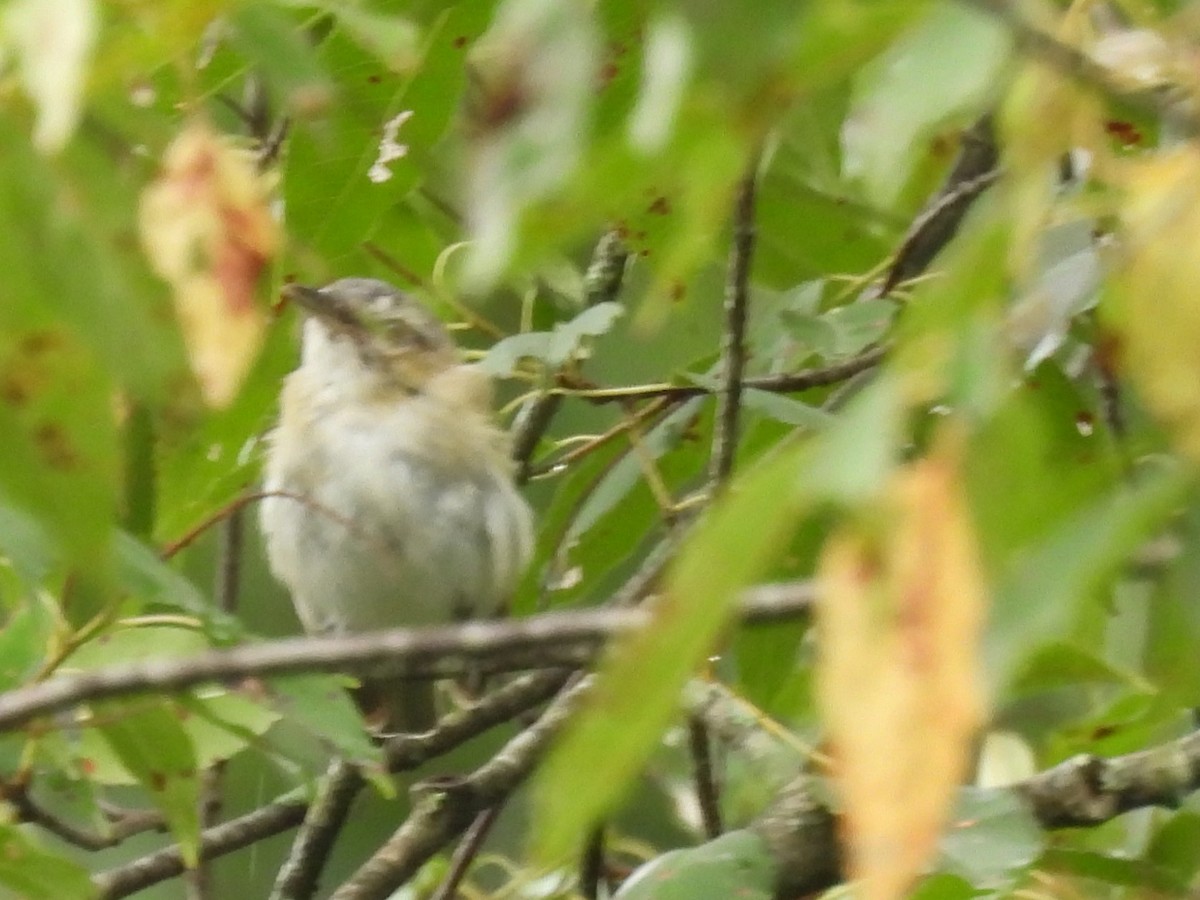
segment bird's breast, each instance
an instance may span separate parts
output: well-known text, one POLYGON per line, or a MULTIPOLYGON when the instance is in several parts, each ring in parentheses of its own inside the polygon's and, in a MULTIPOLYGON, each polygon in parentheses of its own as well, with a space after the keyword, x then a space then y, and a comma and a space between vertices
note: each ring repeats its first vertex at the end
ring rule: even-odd
POLYGON ((492 614, 507 599, 531 551, 531 526, 528 508, 511 483, 503 438, 485 416, 424 396, 393 402, 359 402, 334 405, 315 416, 288 406, 288 396, 268 456, 266 489, 287 494, 263 500, 262 522, 272 569, 291 590, 299 613, 309 631, 351 631, 444 621, 460 616, 492 614))

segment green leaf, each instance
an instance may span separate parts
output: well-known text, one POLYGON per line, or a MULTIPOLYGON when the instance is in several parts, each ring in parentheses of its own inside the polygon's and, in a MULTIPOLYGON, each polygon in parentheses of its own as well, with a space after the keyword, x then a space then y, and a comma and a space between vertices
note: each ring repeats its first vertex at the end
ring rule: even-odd
POLYGON ((337 15, 340 25, 362 46, 393 71, 405 71, 414 67, 420 58, 419 29, 411 19, 401 16, 378 13, 364 8, 358 8, 339 3, 331 3, 327 6, 337 15))
POLYGON ((1024 658, 1044 642, 1062 639, 1080 604, 1174 512, 1189 483, 1186 474, 1170 466, 1161 471, 1149 472, 1133 487, 1119 485, 1053 530, 1041 543, 1023 556, 1022 564, 998 586, 992 626, 986 639, 987 670, 998 685, 1010 684, 1024 658))
POLYGON ((244 636, 244 630, 236 619, 216 608, 193 583, 143 543, 129 534, 122 532, 117 535, 115 546, 116 563, 122 586, 142 603, 149 605, 161 605, 180 610, 197 617, 210 637, 222 643, 231 643, 244 636))
POLYGON ((1011 53, 1012 39, 1005 25, 984 12, 954 4, 939 4, 873 61, 862 68, 855 79, 855 97, 843 133, 847 175, 863 179, 869 199, 885 208, 893 205, 909 177, 924 156, 937 154, 936 148, 920 146, 920 142, 933 136, 936 129, 968 116, 975 117, 994 96, 1011 53))
POLYGON ((1053 363, 1045 363, 1007 395, 972 437, 966 461, 966 479, 986 564, 994 574, 1001 577, 1009 566, 1066 519, 1100 498, 1111 487, 1121 470, 1120 459, 1106 429, 1081 429, 1079 424, 1095 421, 1095 403, 1053 363))
POLYGON ((70 859, 39 847, 17 826, 0 822, 0 884, 8 895, 26 900, 85 900, 96 895, 96 890, 90 881, 86 870, 70 859))
POLYGON ((61 563, 61 550, 46 527, 29 513, 15 506, 0 502, 0 549, 26 588, 31 589, 41 584, 55 566, 61 563))
POLYGON ((200 767, 207 768, 215 763, 229 759, 248 746, 252 746, 280 717, 278 713, 265 705, 235 692, 222 690, 205 690, 192 695, 180 696, 178 703, 191 714, 183 723, 192 741, 200 767))
POLYGON ((491 283, 509 264, 522 209, 559 189, 581 160, 597 70, 598 38, 590 4, 574 1, 549 3, 544 0, 504 0, 498 5, 493 25, 472 51, 480 86, 477 102, 483 119, 473 151, 468 217, 473 238, 465 274, 468 284, 480 287, 491 283), (515 90, 521 98, 494 123, 487 122, 492 108, 503 103, 515 90))
POLYGON ((97 706, 94 711, 96 728, 127 770, 145 787, 166 818, 177 841, 186 866, 193 867, 198 863, 200 826, 199 805, 200 784, 197 762, 192 743, 184 729, 172 703, 139 698, 128 705, 114 703, 97 706))
POLYGON ((892 465, 901 410, 895 383, 885 378, 851 403, 843 419, 827 429, 815 444, 788 448, 738 478, 723 498, 696 527, 667 578, 667 591, 652 605, 648 627, 614 644, 603 663, 596 687, 547 760, 535 782, 535 809, 538 819, 534 851, 543 860, 558 860, 576 846, 588 827, 613 809, 654 745, 674 709, 681 686, 709 652, 725 624, 739 590, 757 578, 785 547, 798 519, 818 500, 848 501, 873 494, 892 465))
POLYGON ((50 606, 50 601, 42 593, 29 592, 14 610, 10 612, 0 631, 0 690, 9 690, 27 682, 40 668, 49 648, 51 639, 56 633, 56 618, 50 606))
POLYGON ((943 873, 938 873, 923 879, 909 895, 907 900, 967 900, 984 894, 972 887, 970 883, 957 876, 943 873))
POLYGON ((1012 690, 1020 694, 1078 685, 1117 685, 1136 688, 1148 692, 1153 688, 1137 673, 1122 669, 1082 647, 1067 642, 1055 642, 1043 645, 1034 651, 1026 661, 1012 683, 1012 690))
POLYGON ((281 99, 290 115, 306 118, 324 110, 333 100, 333 88, 316 55, 299 26, 290 17, 267 4, 244 3, 237 6, 231 17, 234 39, 239 49, 262 73, 275 96, 281 99))
POLYGON ((952 822, 943 835, 939 845, 940 855, 939 868, 961 876, 978 888, 1000 888, 1012 886, 1029 866, 1037 860, 1045 845, 1045 836, 1025 802, 1012 791, 964 788, 960 793, 952 822))
POLYGON ((313 674, 273 678, 270 682, 276 708, 290 720, 327 745, 335 754, 365 767, 367 773, 375 775, 379 785, 388 785, 384 773, 382 750, 371 739, 358 712, 346 690, 345 678, 313 674))
POLYGON ((1188 882, 1178 878, 1174 872, 1148 861, 1088 850, 1081 850, 1068 847, 1050 847, 1043 856, 1038 867, 1049 873, 1063 873, 1094 880, 1107 885, 1126 886, 1141 889, 1166 892, 1167 896, 1185 896, 1188 889, 1188 882))
POLYGON ((867 298, 832 309, 822 317, 832 326, 835 337, 834 354, 838 356, 851 356, 860 353, 870 345, 882 339, 889 331, 897 311, 897 305, 889 299, 867 298))
POLYGON ((730 832, 697 847, 670 851, 659 856, 634 871, 615 896, 614 900, 724 900, 735 897, 739 900, 767 900, 774 896, 776 865, 761 837, 747 829, 730 832))
POLYGON ((1200 814, 1182 809, 1170 816, 1155 833, 1145 854, 1146 861, 1173 874, 1180 882, 1191 884, 1200 869, 1200 861, 1194 851, 1200 844, 1200 814))

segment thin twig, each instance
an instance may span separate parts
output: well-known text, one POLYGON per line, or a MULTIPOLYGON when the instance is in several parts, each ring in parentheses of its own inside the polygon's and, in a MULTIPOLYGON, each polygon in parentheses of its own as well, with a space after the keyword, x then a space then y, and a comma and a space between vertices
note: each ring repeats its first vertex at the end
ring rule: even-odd
POLYGON ((689 752, 692 760, 693 773, 703 829, 706 837, 712 839, 724 832, 720 807, 720 795, 712 755, 711 737, 704 719, 700 716, 691 716, 688 720, 689 752))
POLYGON ((451 859, 448 874, 430 900, 453 900, 457 895, 458 889, 482 847, 483 843, 504 806, 503 800, 481 811, 463 836, 451 859))
POLYGON ((272 900, 309 900, 317 891, 321 875, 336 838, 347 819, 353 801, 365 781, 354 765, 342 759, 335 759, 322 778, 318 792, 290 849, 288 856, 278 874, 270 896, 272 900))
MULTIPOLYGON (((236 613, 241 579, 242 556, 244 541, 244 507, 235 507, 221 526, 214 582, 214 597, 217 608, 229 615, 236 613)), ((200 814, 202 828, 210 827, 218 821, 222 806, 223 761, 217 761, 204 775, 201 782, 200 814)), ((210 894, 210 882, 208 866, 202 862, 188 875, 187 890, 189 900, 205 900, 210 894)))
MULTIPOLYGON (((882 361, 888 349, 877 345, 848 360, 822 367, 802 370, 798 372, 748 378, 742 382, 743 388, 778 393, 791 393, 838 384, 864 371, 877 367, 882 361)), ((567 394, 580 397, 597 404, 658 397, 682 400, 714 394, 714 388, 697 384, 652 383, 618 388, 592 388, 562 391, 567 394)))
MULTIPOLYGON (((733 219, 733 235, 724 300, 724 324, 721 353, 721 371, 709 471, 710 497, 716 497, 723 490, 733 471, 740 432, 741 403, 746 357, 745 335, 748 317, 749 285, 755 238, 755 207, 758 154, 739 184, 733 219)), ((723 832, 720 804, 719 777, 714 766, 711 739, 703 716, 691 716, 688 723, 689 742, 696 792, 705 834, 711 839, 723 832)))
POLYGON ((910 226, 897 251, 880 290, 880 296, 887 296, 899 285, 916 277, 925 271, 936 256, 954 237, 971 206, 999 178, 998 153, 990 112, 981 118, 963 134, 961 150, 955 164, 941 188, 910 226))
POLYGON ((561 455, 541 462, 530 472, 529 479, 536 479, 548 473, 557 473, 603 447, 619 436, 633 429, 642 427, 648 422, 654 424, 655 420, 672 409, 676 402, 666 398, 659 398, 642 405, 638 410, 628 413, 610 429, 583 442, 561 455))
POLYGON ((717 407, 709 474, 714 489, 718 490, 724 485, 732 471, 739 437, 739 424, 746 355, 745 336, 748 314, 749 283, 755 236, 755 211, 757 156, 739 185, 734 215, 733 238, 724 301, 725 319, 722 342, 721 384, 717 396, 717 407))
POLYGON ((34 824, 67 843, 88 851, 97 851, 114 847, 131 837, 149 831, 164 830, 166 826, 163 816, 156 811, 131 810, 113 817, 106 834, 84 828, 64 819, 44 808, 29 795, 27 785, 8 785, 3 786, 2 796, 12 807, 19 822, 34 824))
POLYGON ((579 891, 586 900, 599 900, 601 889, 606 886, 606 852, 605 829, 602 825, 593 829, 582 854, 579 891))
MULTIPOLYGON (((572 667, 588 663, 606 640, 642 626, 648 615, 636 609, 594 608, 562 612, 551 612, 516 620, 482 621, 418 628, 402 628, 345 636, 287 638, 227 649, 212 650, 186 657, 107 666, 84 673, 60 676, 0 694, 0 732, 12 730, 34 719, 53 714, 87 702, 140 693, 183 690, 204 683, 236 680, 250 676, 282 675, 303 672, 348 672, 365 676, 456 677, 471 671, 495 672, 520 669, 572 667)), ((777 597, 758 598, 751 589, 739 614, 744 622, 764 622, 805 615, 811 601, 812 587, 798 583, 795 595, 782 601, 777 597)))

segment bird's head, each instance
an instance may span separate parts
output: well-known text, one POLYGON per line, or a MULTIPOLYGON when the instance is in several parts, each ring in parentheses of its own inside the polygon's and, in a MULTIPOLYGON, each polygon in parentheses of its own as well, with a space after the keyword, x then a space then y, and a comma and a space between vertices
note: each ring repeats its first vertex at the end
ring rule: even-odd
POLYGON ((303 346, 303 365, 320 370, 330 380, 375 380, 411 391, 419 391, 430 378, 462 362, 458 348, 442 322, 421 303, 384 281, 361 278, 344 278, 318 289, 295 284, 285 286, 283 295, 306 311, 303 346))

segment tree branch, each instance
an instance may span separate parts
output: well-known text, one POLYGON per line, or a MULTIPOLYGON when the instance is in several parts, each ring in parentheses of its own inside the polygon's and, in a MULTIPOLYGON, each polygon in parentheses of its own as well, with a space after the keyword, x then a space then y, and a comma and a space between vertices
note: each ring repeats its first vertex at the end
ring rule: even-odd
MULTIPOLYGON (((709 469, 710 497, 716 497, 727 483, 733 471, 739 439, 741 408, 746 358, 745 335, 748 317, 750 275, 754 250, 756 183, 759 156, 757 152, 738 186, 733 219, 733 233, 724 300, 725 317, 721 350, 721 369, 709 469)), ((711 839, 723 832, 720 802, 719 776, 714 765, 711 742, 707 724, 702 716, 691 716, 688 723, 689 745, 697 798, 705 834, 711 839)))
POLYGON ((998 155, 991 113, 981 118, 963 134, 960 155, 941 188, 910 226, 896 253, 880 291, 880 296, 887 296, 901 283, 921 274, 954 236, 970 208, 980 195, 999 178, 998 155))
POLYGON ((522 783, 540 760, 547 746, 574 709, 578 700, 591 686, 593 678, 583 678, 559 695, 534 724, 516 736, 488 762, 465 778, 429 788, 418 800, 412 813, 389 840, 346 882, 332 895, 332 900, 383 900, 414 875, 421 866, 451 840, 467 828, 479 812, 503 801, 522 783))
MULTIPOLYGON (((778 393, 791 393, 837 384, 879 365, 885 356, 887 347, 877 346, 845 361, 821 367, 802 370, 798 372, 748 378, 742 382, 743 388, 778 393)), ((714 388, 697 384, 654 383, 627 387, 574 389, 564 392, 599 404, 657 397, 663 397, 678 401, 715 393, 714 388)))
MULTIPOLYGON (((1046 829, 1097 826, 1131 810, 1150 806, 1177 808, 1189 794, 1200 788, 1200 730, 1166 744, 1118 757, 1077 756, 1010 787, 1026 800, 1039 824, 1046 829)), ((777 865, 777 897, 791 897, 826 889, 841 880, 835 816, 820 799, 824 791, 815 790, 816 779, 805 774, 791 781, 779 794, 773 804, 751 828, 765 840, 777 865)))
MULTIPOLYGON (((547 613, 518 620, 473 622, 422 628, 402 628, 348 636, 290 638, 203 653, 188 657, 111 666, 76 675, 65 675, 0 694, 0 733, 38 719, 87 702, 140 693, 181 690, 209 682, 235 680, 251 676, 340 671, 372 676, 451 677, 470 671, 494 672, 523 669, 576 667, 589 662, 602 644, 612 637, 643 626, 648 615, 635 609, 595 608, 564 612, 547 613)), ((797 583, 791 597, 749 591, 739 616, 748 624, 804 616, 812 601, 813 587, 806 583, 797 583)))
MULTIPOLYGON (((547 700, 561 689, 570 675, 562 672, 539 672, 518 679, 488 694, 474 705, 444 717, 433 731, 419 735, 403 735, 390 739, 384 747, 391 772, 411 770, 453 749, 501 722, 507 721, 547 700)), ((200 857, 209 860, 239 850, 299 825, 304 819, 309 804, 290 795, 230 822, 207 829, 201 835, 200 857)), ((185 869, 178 846, 171 846, 93 878, 102 900, 115 900, 181 874, 185 869)))
POLYGON ((321 780, 317 794, 307 811, 300 829, 278 874, 270 896, 271 900, 309 900, 316 892, 321 874, 336 839, 348 816, 350 807, 365 781, 355 766, 342 759, 335 759, 321 780))

